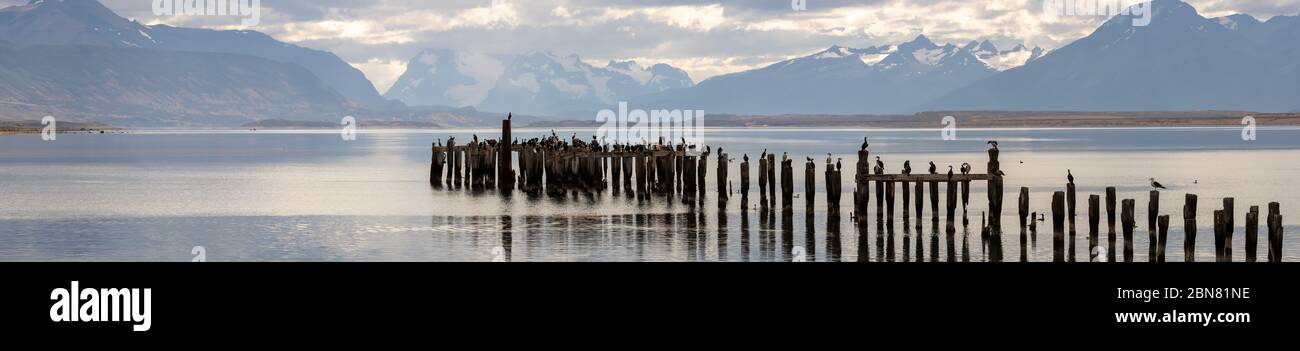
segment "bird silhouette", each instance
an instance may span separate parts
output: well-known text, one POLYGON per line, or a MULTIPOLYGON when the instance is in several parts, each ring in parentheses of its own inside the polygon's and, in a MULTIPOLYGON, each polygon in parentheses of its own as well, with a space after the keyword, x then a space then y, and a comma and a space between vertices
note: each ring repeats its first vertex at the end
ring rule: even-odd
POLYGON ((949 180, 953 180, 952 179, 954 175, 954 171, 953 166, 949 165, 949 170, 947 174, 949 180))
POLYGON ((968 163, 963 163, 963 164, 960 169, 962 174, 965 175, 969 175, 972 170, 972 166, 968 163))
POLYGON ((744 154, 743 157, 743 161, 747 163, 748 161, 749 163, 749 158, 747 154, 744 154))
POLYGON ((885 168, 884 164, 878 155, 876 158, 876 164, 877 174, 883 174, 885 168))
POLYGON ((838 158, 836 164, 836 170, 838 171, 842 170, 842 158, 838 158))
POLYGON ((814 161, 815 160, 811 157, 806 157, 808 163, 813 163, 814 161))
POLYGON ((512 120, 512 113, 508 113, 507 121, 508 119, 508 121, 512 120))
POLYGON ((864 151, 868 149, 869 147, 868 137, 864 137, 863 142, 861 146, 860 151, 864 151))
POLYGON ((1153 178, 1150 178, 1151 186, 1155 189, 1167 189, 1167 188, 1153 178))
POLYGON ((912 171, 910 164, 910 160, 906 161, 905 161, 902 172, 902 174, 907 175, 911 175, 912 171))
POLYGON ((936 164, 932 161, 930 162, 929 163, 929 174, 935 175, 933 174, 938 174, 936 164))
POLYGON ((1075 183, 1075 178, 1072 174, 1072 170, 1067 170, 1067 179, 1070 185, 1075 183))
POLYGON ((989 141, 986 143, 992 146, 992 149, 997 150, 999 145, 997 141, 989 141))
POLYGON ((832 163, 833 159, 833 157, 831 153, 828 153, 827 155, 826 164, 829 165, 832 163))

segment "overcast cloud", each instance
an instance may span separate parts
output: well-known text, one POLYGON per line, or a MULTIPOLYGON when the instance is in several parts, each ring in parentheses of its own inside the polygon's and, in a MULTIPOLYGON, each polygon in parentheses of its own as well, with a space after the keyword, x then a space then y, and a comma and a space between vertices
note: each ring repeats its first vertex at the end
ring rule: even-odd
MULTIPOLYGON (((264 0, 261 23, 252 29, 298 45, 334 52, 366 73, 382 93, 403 73, 405 62, 425 48, 443 48, 490 53, 518 53, 542 49, 564 54, 575 53, 594 64, 613 59, 635 59, 643 64, 668 63, 686 70, 698 81, 720 74, 754 68, 783 59, 815 52, 833 45, 859 47, 906 41, 923 33, 937 42, 961 43, 985 37, 1001 45, 1023 43, 1054 49, 1091 32, 1104 17, 1049 17, 1042 14, 1042 0, 808 0, 806 11, 793 11, 790 0, 643 0, 499 0, 506 4, 493 7, 493 0, 264 0)), ((236 17, 158 17, 151 12, 152 0, 101 0, 106 5, 123 16, 145 23, 225 29, 239 28, 236 17)), ((1278 15, 1300 14, 1300 0, 1188 0, 1207 17, 1249 12, 1262 20, 1278 15)), ((27 0, 0 0, 0 4, 23 3, 27 0)))

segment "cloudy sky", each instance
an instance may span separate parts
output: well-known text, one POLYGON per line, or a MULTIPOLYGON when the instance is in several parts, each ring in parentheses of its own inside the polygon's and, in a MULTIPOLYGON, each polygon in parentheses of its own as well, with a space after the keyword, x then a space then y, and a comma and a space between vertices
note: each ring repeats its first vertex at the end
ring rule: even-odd
MULTIPOLYGON (((1091 32, 1104 17, 1057 17, 1043 15, 1042 0, 806 0, 806 10, 794 11, 789 0, 310 0, 262 0, 262 21, 252 29, 295 44, 334 52, 366 73, 382 93, 403 73, 406 61, 428 47, 491 53, 517 53, 543 49, 562 54, 576 53, 589 62, 602 65, 609 59, 635 59, 643 64, 666 63, 683 68, 697 81, 716 75, 759 67, 779 60, 811 53, 833 45, 856 47, 903 42, 923 33, 939 43, 987 38, 1002 46, 1020 43, 1054 49, 1091 32)), ((1187 0, 1208 17, 1246 12, 1262 19, 1300 13, 1300 0, 1187 0)), ((209 28, 238 28, 239 20, 233 17, 159 17, 150 9, 154 0, 100 0, 121 15, 148 24, 162 23, 209 28)), ((0 4, 20 3, 27 0, 0 0, 0 4)))

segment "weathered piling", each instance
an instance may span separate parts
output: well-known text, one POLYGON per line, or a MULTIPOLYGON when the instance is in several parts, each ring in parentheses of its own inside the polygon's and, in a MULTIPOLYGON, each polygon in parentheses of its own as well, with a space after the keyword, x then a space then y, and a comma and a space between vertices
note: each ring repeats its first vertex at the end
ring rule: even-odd
POLYGON ((1116 229, 1116 206, 1117 196, 1115 187, 1108 187, 1106 190, 1106 200, 1108 231, 1108 255, 1107 262, 1117 262, 1116 229))
POLYGON ((429 180, 431 185, 436 188, 441 188, 443 185, 443 169, 446 162, 445 157, 445 152, 439 145, 435 144, 431 147, 432 153, 430 171, 430 178, 429 180))
POLYGON ((946 233, 950 235, 950 236, 956 232, 955 221, 955 210, 957 206, 958 194, 957 182, 952 181, 948 181, 946 189, 946 207, 947 211, 946 224, 946 233))
POLYGON ((1158 217, 1158 245, 1156 253, 1156 262, 1165 262, 1166 259, 1167 236, 1170 219, 1170 215, 1162 215, 1158 217))
POLYGON ((937 181, 929 181, 929 195, 931 215, 931 221, 933 226, 937 227, 940 220, 939 203, 939 186, 937 181))
POLYGON ((717 175, 716 188, 720 207, 725 207, 726 200, 728 200, 730 196, 729 182, 728 182, 730 162, 729 155, 722 153, 720 148, 718 155, 717 175))
MULTIPOLYGON (((1019 194, 1018 209, 1020 228, 1020 258, 1021 262, 1028 262, 1027 229, 1028 224, 1027 219, 1029 215, 1030 189, 1027 187, 1022 187, 1019 194)), ((1032 219, 1036 221, 1036 218, 1032 219)))
POLYGON ((767 208, 769 206, 768 201, 768 189, 769 185, 768 170, 771 167, 766 156, 762 156, 759 158, 758 173, 759 173, 758 178, 760 198, 760 203, 763 208, 767 208))
POLYGON ((740 165, 740 194, 742 201, 742 210, 748 210, 748 196, 750 189, 750 163, 746 154, 746 156, 740 165))
POLYGON ((923 231, 923 218, 924 204, 925 182, 917 181, 915 184, 915 209, 916 229, 919 236, 923 231))
POLYGON ((1246 262, 1252 263, 1257 262, 1257 248, 1259 227, 1259 216, 1260 210, 1259 206, 1252 206, 1246 216, 1246 225, 1245 230, 1246 234, 1245 243, 1246 249, 1245 247, 1246 262))
POLYGON ((870 183, 867 179, 870 173, 869 156, 869 151, 864 149, 857 152, 858 158, 855 166, 854 189, 853 198, 854 212, 858 221, 867 221, 867 216, 869 201, 870 183))
POLYGON ((884 181, 874 181, 875 191, 875 199, 876 201, 875 210, 877 225, 877 229, 883 229, 884 215, 884 181))
POLYGON ((902 193, 901 197, 902 201, 902 212, 901 217, 905 231, 910 227, 911 198, 911 184, 907 181, 902 181, 900 185, 902 193))
POLYGON ((685 156, 679 158, 679 164, 682 170, 681 182, 681 186, 683 194, 683 198, 688 201, 694 201, 698 193, 697 173, 699 169, 697 165, 698 160, 696 156, 685 156))
POLYGON ((988 151, 989 159, 987 173, 990 177, 987 187, 989 207, 989 226, 994 240, 1000 242, 1002 230, 1001 222, 1004 191, 1003 192, 1004 177, 1003 173, 1000 169, 1000 163, 999 159, 1000 151, 995 147, 988 151))
POLYGON ((781 182, 782 192, 782 206, 783 210, 789 210, 793 208, 794 179, 793 178, 793 160, 787 159, 782 162, 781 182))
POLYGON ((1054 262, 1065 262, 1064 242, 1065 238, 1065 219, 1066 215, 1065 210, 1065 192, 1058 192, 1053 193, 1052 203, 1053 227, 1053 242, 1054 262))
POLYGON ((815 185, 816 175, 815 162, 809 159, 805 165, 804 187, 805 193, 805 204, 806 212, 812 213, 815 206, 816 184, 815 185))
POLYGON ((1099 240, 1100 218, 1100 195, 1090 195, 1088 201, 1089 244, 1090 262, 1099 262, 1105 258, 1101 257, 1101 253, 1099 240))
POLYGON ((1232 240, 1235 230, 1235 199, 1230 197, 1223 199, 1225 221, 1224 226, 1224 250, 1225 262, 1232 262, 1232 258, 1233 244, 1232 240))
POLYGON ((777 176, 776 178, 777 169, 782 166, 777 164, 775 154, 768 154, 767 159, 768 167, 767 171, 768 185, 768 198, 770 202, 770 207, 775 208, 777 184, 777 176))
POLYGON ((1270 262, 1282 262, 1283 234, 1283 217, 1280 211, 1280 204, 1276 202, 1269 203, 1268 223, 1269 251, 1268 258, 1270 262))
POLYGON ((1224 244, 1226 235, 1226 230, 1227 222, 1224 210, 1215 210, 1214 215, 1215 251, 1216 262, 1225 262, 1225 248, 1224 244))
POLYGON ((1198 196, 1194 194, 1186 194, 1184 208, 1184 228, 1185 232, 1184 243, 1184 262, 1195 262, 1195 245, 1197 233, 1197 210, 1198 196))
POLYGON ((514 170, 512 137, 511 118, 502 121, 502 135, 500 139, 499 148, 496 153, 497 157, 497 165, 496 182, 497 188, 506 191, 513 191, 515 182, 515 174, 514 170))
POLYGON ((1135 219, 1135 199, 1124 199, 1122 202, 1121 223, 1123 232, 1124 247, 1123 248, 1123 256, 1124 262, 1132 262, 1134 257, 1134 250, 1133 239, 1134 229, 1136 224, 1135 219))
POLYGON ((840 206, 842 195, 842 176, 840 163, 837 162, 835 167, 831 168, 829 164, 825 173, 826 177, 825 181, 827 205, 828 214, 838 214, 840 210, 840 206))
POLYGON ((885 192, 886 212, 886 225, 888 232, 890 235, 890 241, 892 242, 893 237, 895 217, 894 218, 895 194, 895 187, 893 182, 882 182, 886 183, 885 192))
POLYGON ((1066 185, 1066 197, 1068 228, 1068 262, 1076 262, 1076 212, 1076 188, 1075 183, 1071 182, 1066 185))
POLYGON ((1157 247, 1158 243, 1157 232, 1157 224, 1159 213, 1159 208, 1160 192, 1157 190, 1152 190, 1149 195, 1150 195, 1148 210, 1148 223, 1149 243, 1148 258, 1149 262, 1156 262, 1157 256, 1157 247))
POLYGON ((448 171, 449 172, 447 179, 452 182, 452 187, 459 187, 461 184, 461 174, 460 170, 461 158, 461 154, 460 150, 456 148, 456 142, 454 137, 448 140, 446 144, 447 145, 449 164, 448 171))
MULTIPOLYGON (((968 210, 970 194, 970 189, 971 181, 969 180, 960 181, 962 210, 963 226, 969 226, 968 215, 968 210)), ((985 227, 982 224, 981 227, 985 227)))

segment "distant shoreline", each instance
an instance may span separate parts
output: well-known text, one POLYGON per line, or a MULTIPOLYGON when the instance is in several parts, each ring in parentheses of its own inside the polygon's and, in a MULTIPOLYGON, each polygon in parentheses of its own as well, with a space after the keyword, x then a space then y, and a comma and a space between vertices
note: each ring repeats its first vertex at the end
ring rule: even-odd
MULTIPOLYGON (((868 115, 858 116, 824 115, 742 116, 736 115, 707 115, 704 122, 705 127, 758 128, 863 128, 886 129, 936 129, 945 127, 950 122, 955 122, 957 127, 966 128, 1123 128, 1146 127, 1241 127, 1247 116, 1253 117, 1256 126, 1300 126, 1300 113, 1261 113, 1226 111, 1197 111, 1193 112, 1101 112, 1097 113, 1077 112, 930 112, 913 115, 868 115)), ((601 123, 594 121, 545 121, 528 124, 527 128, 560 128, 599 127, 601 123)))

